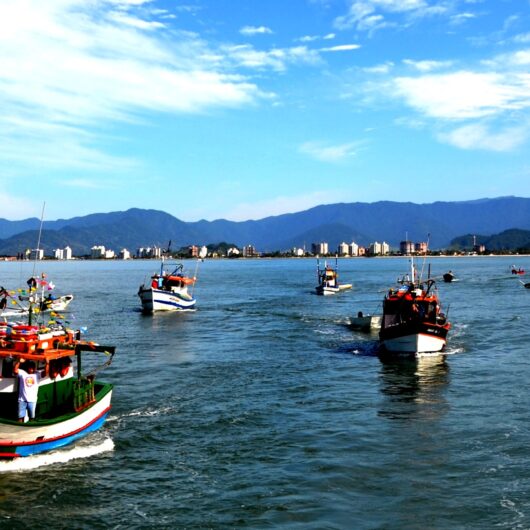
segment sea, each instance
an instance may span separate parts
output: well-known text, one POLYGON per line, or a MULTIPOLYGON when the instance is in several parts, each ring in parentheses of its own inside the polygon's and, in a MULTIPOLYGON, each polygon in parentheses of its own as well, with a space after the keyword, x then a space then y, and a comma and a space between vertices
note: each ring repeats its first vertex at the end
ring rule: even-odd
POLYGON ((10 290, 25 286, 28 276, 45 272, 57 295, 72 293, 75 298, 62 317, 70 326, 85 329, 85 339, 118 347, 112 364, 98 378, 114 384, 113 407, 104 428, 56 452, 0 463, 0 528, 324 529, 530 529, 530 291, 521 284, 530 278, 510 275, 511 264, 530 271, 530 256, 491 257, 473 256, 416 260, 419 271, 438 278, 451 269, 458 280, 449 284, 438 282, 439 295, 452 326, 445 353, 418 357, 380 358, 377 334, 352 331, 348 321, 359 312, 380 314, 382 297, 411 266, 407 257, 338 259, 339 280, 354 287, 335 296, 315 296, 317 268, 315 259, 276 259, 184 261, 185 270, 198 278, 194 293, 198 301, 196 312, 142 315, 136 292, 159 267, 157 261, 0 262, 0 284, 10 290))

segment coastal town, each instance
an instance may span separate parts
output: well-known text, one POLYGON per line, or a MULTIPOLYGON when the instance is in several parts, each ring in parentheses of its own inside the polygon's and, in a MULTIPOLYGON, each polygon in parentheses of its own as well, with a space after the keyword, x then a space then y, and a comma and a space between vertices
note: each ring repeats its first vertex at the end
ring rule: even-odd
POLYGON ((212 258, 232 258, 291 257, 335 256, 344 258, 353 257, 362 257, 426 255, 442 255, 446 253, 450 255, 474 255, 490 253, 483 244, 477 244, 475 237, 472 248, 458 251, 451 249, 444 252, 439 250, 432 251, 426 241, 418 242, 404 240, 399 243, 399 247, 393 248, 386 242, 373 242, 367 246, 360 245, 353 241, 351 243, 341 242, 335 249, 325 241, 311 243, 310 248, 302 247, 296 247, 283 251, 264 252, 257 250, 255 246, 251 244, 240 247, 223 243, 215 245, 189 245, 174 251, 160 246, 140 247, 133 252, 125 248, 118 251, 108 248, 103 245, 94 245, 89 255, 76 256, 70 247, 58 248, 48 255, 44 249, 28 249, 14 256, 3 257, 4 261, 27 260, 70 260, 81 259, 104 260, 159 259, 163 256, 171 256, 181 259, 205 257, 212 258))

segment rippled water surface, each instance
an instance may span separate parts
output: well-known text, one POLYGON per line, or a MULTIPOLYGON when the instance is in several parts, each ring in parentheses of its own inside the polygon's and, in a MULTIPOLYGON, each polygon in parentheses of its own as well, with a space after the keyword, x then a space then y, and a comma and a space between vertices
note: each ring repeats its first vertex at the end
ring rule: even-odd
MULTIPOLYGON (((103 429, 54 455, 40 456, 10 467, 0 462, 0 527, 11 528, 346 528, 530 528, 530 291, 507 272, 512 263, 530 270, 530 258, 433 258, 432 273, 439 276, 451 268, 460 281, 452 284, 439 283, 440 296, 453 324, 446 354, 383 362, 377 355, 377 336, 351 331, 346 323, 357 311, 376 312, 386 289, 409 267, 406 258, 339 260, 340 278, 354 289, 333 297, 315 297, 316 263, 312 260, 264 260, 206 261, 200 265, 197 288, 198 310, 191 314, 141 315, 136 289, 158 266, 154 261, 39 263, 56 285, 57 294, 75 294, 68 317, 74 326, 88 326, 87 339, 118 346, 114 362, 99 378, 115 384, 111 416, 103 429)), ((12 288, 23 285, 31 272, 32 264, 0 263, 0 284, 12 288)), ((193 273, 196 264, 186 261, 188 272, 193 273)))

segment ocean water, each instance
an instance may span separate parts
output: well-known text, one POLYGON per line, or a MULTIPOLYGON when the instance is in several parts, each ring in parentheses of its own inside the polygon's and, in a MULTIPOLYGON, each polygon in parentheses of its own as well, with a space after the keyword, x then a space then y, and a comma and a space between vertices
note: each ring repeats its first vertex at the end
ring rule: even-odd
MULTIPOLYGON (((378 312, 383 294, 409 266, 406 258, 339 260, 340 279, 354 288, 331 298, 315 296, 316 262, 311 259, 206 261, 200 265, 195 293, 199 307, 194 313, 142 315, 136 294, 139 284, 158 268, 156 261, 38 263, 37 268, 56 284, 56 294, 75 294, 66 318, 75 326, 88 326, 87 339, 118 346, 113 364, 99 378, 115 384, 112 413, 103 429, 60 451, 0 465, 0 528, 208 528, 365 529, 530 528, 530 291, 508 272, 512 262, 530 271, 530 258, 471 257, 430 259, 432 275, 439 276, 451 268, 460 281, 452 284, 439 283, 439 294, 452 324, 446 353, 413 359, 380 360, 376 335, 353 332, 346 324, 357 311, 378 312)), ((34 265, 0 262, 0 284, 11 289, 24 284, 34 265)), ((196 263, 187 261, 187 272, 194 273, 196 263)))

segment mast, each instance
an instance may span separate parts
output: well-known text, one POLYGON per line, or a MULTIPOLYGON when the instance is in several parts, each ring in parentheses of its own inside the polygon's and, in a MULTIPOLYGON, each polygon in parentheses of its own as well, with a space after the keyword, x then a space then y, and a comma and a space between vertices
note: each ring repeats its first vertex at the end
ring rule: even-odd
MULTIPOLYGON (((45 209, 45 201, 43 204, 41 215, 40 225, 37 244, 33 266, 32 277, 35 277, 36 264, 37 260, 38 252, 40 249, 41 233, 42 235, 44 213, 45 209)), ((31 291, 28 298, 29 299, 28 318, 28 325, 32 326, 33 304, 31 291)))

